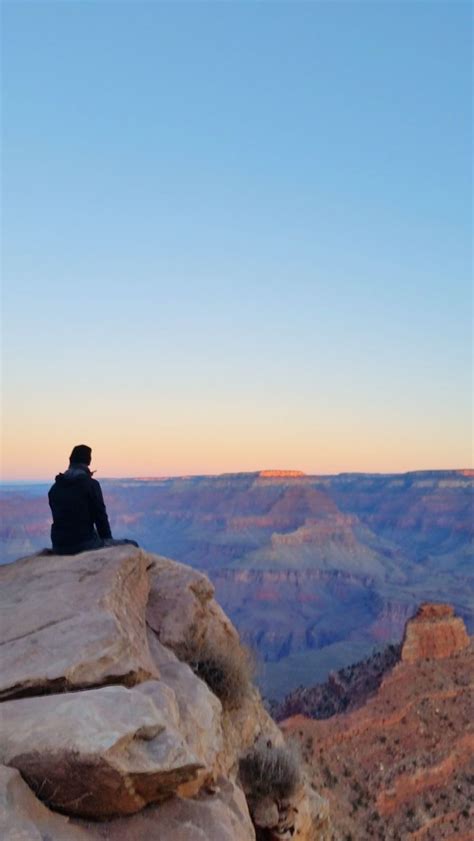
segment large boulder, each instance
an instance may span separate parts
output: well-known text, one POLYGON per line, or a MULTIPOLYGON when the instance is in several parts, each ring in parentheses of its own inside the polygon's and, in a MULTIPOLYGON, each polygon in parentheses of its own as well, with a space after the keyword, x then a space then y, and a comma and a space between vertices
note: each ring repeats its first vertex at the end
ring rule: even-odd
POLYGON ((147 624, 156 633, 163 644, 180 653, 182 649, 191 646, 197 647, 209 640, 215 646, 220 646, 224 649, 229 645, 239 644, 238 632, 214 599, 214 587, 206 576, 193 568, 160 556, 152 556, 153 560, 150 569, 150 594, 147 609, 147 624))
MULTIPOLYGON (((149 647, 162 679, 170 681, 180 697, 196 692, 203 696, 203 682, 189 671, 189 667, 174 656, 170 649, 182 655, 221 657, 224 668, 232 668, 245 654, 241 649, 238 633, 215 600, 213 585, 204 574, 190 567, 160 556, 154 556, 150 570, 150 594, 147 609, 147 623, 149 627, 149 647), (181 683, 181 692, 173 682, 173 671, 181 683)), ((216 769, 218 773, 236 775, 240 756, 262 738, 276 745, 283 743, 282 733, 264 709, 259 692, 249 685, 237 704, 227 704, 220 711, 222 739, 216 769)), ((194 720, 188 704, 191 728, 197 735, 208 730, 209 718, 204 727, 194 720)), ((200 704, 195 710, 203 710, 206 705, 200 704)))
POLYGON ((72 825, 69 819, 52 812, 41 803, 34 795, 17 770, 0 766, 0 838, 4 841, 89 841, 90 835, 86 830, 72 825))
MULTIPOLYGON (((161 644, 153 631, 149 630, 149 646, 151 655, 160 672, 160 681, 173 690, 180 715, 180 729, 191 751, 197 756, 204 767, 207 775, 213 775, 217 770, 216 763, 223 750, 224 742, 222 723, 222 706, 218 699, 201 679, 197 677, 188 665, 178 659, 172 651, 161 644)), ((143 684, 143 691, 153 683, 143 684)))
POLYGON ((117 685, 94 690, 13 700, 2 703, 0 723, 0 761, 19 770, 38 796, 52 807, 65 813, 100 818, 134 813, 149 803, 162 800, 174 793, 182 784, 194 778, 202 764, 188 746, 180 730, 180 715, 173 690, 158 680, 131 689, 117 685))
MULTIPOLYGON (((240 758, 257 746, 267 750, 283 745, 282 733, 264 709, 259 693, 252 685, 248 662, 236 630, 215 601, 213 587, 204 575, 182 564, 126 546, 113 547, 72 557, 35 556, 0 569, 1 596, 5 604, 0 685, 0 762, 18 770, 39 798, 58 811, 75 817, 74 826, 95 841, 256 841, 248 803, 256 824, 271 838, 297 834, 300 841, 320 841, 313 799, 304 779, 297 792, 262 803, 251 789, 244 794, 239 784, 240 758)), ((76 836, 59 834, 69 826, 58 814, 55 829, 39 835, 14 835, 7 841, 76 841, 76 836)))
POLYGON ((255 834, 243 792, 233 781, 218 779, 214 788, 208 791, 202 791, 197 797, 190 799, 176 797, 167 801, 158 807, 152 806, 133 816, 116 820, 103 824, 80 823, 89 833, 90 841, 145 841, 224 841, 255 841, 255 834))
POLYGON ((70 556, 34 556, 0 568, 2 663, 0 674, 0 698, 12 697, 115 683, 130 685, 156 675, 148 650, 146 635, 145 612, 149 589, 148 571, 149 557, 140 550, 128 546, 117 547, 70 556))

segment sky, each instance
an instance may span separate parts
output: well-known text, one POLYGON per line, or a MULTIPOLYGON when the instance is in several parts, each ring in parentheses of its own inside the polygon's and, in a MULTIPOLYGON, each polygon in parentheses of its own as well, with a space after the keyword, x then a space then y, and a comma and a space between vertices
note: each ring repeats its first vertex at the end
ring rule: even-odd
POLYGON ((287 2, 143 2, 138 1, 3 2, 2 211, 2 476, 5 481, 47 479, 66 466, 73 444, 90 444, 97 476, 146 476, 289 468, 315 473, 461 468, 472 465, 471 5, 457 1, 287 2))

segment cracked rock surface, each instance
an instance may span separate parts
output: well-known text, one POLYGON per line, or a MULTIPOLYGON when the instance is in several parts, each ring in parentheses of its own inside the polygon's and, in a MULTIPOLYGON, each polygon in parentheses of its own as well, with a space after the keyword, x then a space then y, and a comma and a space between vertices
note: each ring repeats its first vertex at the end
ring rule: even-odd
POLYGON ((145 552, 127 547, 115 547, 73 556, 34 556, 0 567, 1 642, 0 699, 114 683, 132 685, 157 674, 149 655, 146 636, 145 611, 149 593, 148 560, 145 552))
MULTIPOLYGON (((127 546, 63 557, 39 554, 0 568, 0 594, 2 598, 0 708, 0 841, 256 841, 256 830, 239 777, 239 758, 255 744, 282 744, 283 736, 264 708, 258 691, 249 684, 237 703, 227 704, 216 696, 217 686, 206 682, 178 657, 182 646, 212 643, 219 654, 239 650, 238 634, 213 597, 213 587, 204 575, 179 563, 127 546)), ((278 804, 271 830, 297 831, 298 841, 322 841, 329 836, 316 833, 311 797, 303 784, 297 803, 278 804)))

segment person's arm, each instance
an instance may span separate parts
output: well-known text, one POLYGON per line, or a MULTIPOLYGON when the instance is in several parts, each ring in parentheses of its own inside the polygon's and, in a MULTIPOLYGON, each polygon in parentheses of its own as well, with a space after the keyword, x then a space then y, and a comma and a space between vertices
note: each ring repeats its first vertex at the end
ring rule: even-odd
POLYGON ((93 518, 100 538, 105 539, 111 539, 112 535, 100 484, 97 480, 91 479, 91 495, 93 518))

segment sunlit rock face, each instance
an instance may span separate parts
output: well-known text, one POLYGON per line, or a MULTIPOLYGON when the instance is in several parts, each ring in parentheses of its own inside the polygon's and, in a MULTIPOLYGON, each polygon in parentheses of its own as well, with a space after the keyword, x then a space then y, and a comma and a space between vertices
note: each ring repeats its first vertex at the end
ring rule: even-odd
POLYGON ((156 669, 149 655, 146 635, 145 612, 149 591, 148 561, 144 552, 126 547, 118 547, 72 556, 34 556, 0 568, 0 578, 2 609, 2 667, 0 671, 0 698, 98 686, 110 682, 131 685, 156 675, 156 669))
MULTIPOLYGON (((0 595, 2 602, 2 649, 5 653, 0 719, 0 837, 55 841, 97 841, 104 837, 112 841, 198 841, 256 841, 256 828, 248 803, 258 809, 260 796, 251 786, 244 791, 240 778, 241 757, 258 745, 264 752, 283 744, 282 733, 266 711, 244 665, 246 661, 237 631, 214 599, 214 588, 205 575, 180 563, 130 547, 116 547, 70 557, 39 554, 0 568, 0 595), (189 666, 183 659, 183 652, 193 651, 189 666)), ((297 791, 288 790, 284 803, 274 799, 274 824, 268 827, 272 839, 282 826, 303 841, 329 841, 331 834, 327 803, 313 793, 302 770, 297 791)))
POLYGON ((180 733, 180 717, 174 692, 160 681, 152 681, 133 688, 113 685, 91 690, 32 697, 3 702, 0 730, 0 753, 2 762, 18 769, 34 790, 53 808, 68 814, 105 818, 137 812, 148 803, 167 798, 183 783, 193 780, 204 765, 180 733))
POLYGON ((407 623, 401 653, 401 659, 406 662, 413 663, 425 659, 440 659, 452 656, 466 648, 470 643, 464 622, 458 617, 454 617, 454 610, 450 605, 425 603, 421 605, 415 616, 407 623))

